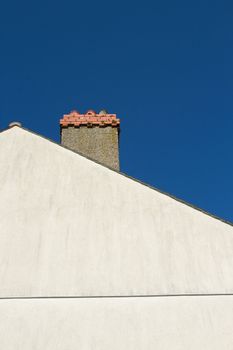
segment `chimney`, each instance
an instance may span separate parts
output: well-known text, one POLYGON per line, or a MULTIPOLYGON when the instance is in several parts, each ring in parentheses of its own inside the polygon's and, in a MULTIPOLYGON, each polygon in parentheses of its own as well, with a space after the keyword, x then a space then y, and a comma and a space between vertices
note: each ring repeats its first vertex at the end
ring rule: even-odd
POLYGON ((109 114, 104 110, 97 114, 93 110, 89 110, 86 114, 81 114, 76 111, 72 111, 70 114, 64 115, 60 122, 61 140, 61 144, 68 148, 92 159, 115 170, 119 171, 119 143, 120 121, 115 114, 109 114))

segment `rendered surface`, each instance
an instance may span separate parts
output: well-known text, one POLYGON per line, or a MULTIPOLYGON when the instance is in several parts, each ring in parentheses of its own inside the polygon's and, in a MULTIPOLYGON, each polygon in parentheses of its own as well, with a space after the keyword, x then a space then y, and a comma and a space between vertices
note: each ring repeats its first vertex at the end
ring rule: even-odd
POLYGON ((71 349, 92 350, 233 350, 233 294, 233 279, 233 226, 223 222, 157 191, 102 166, 41 137, 16 126, 0 134, 0 350, 66 350, 71 349))
POLYGON ((231 350, 233 343, 232 323, 233 319, 233 297, 228 296, 216 297, 184 297, 118 298, 41 299, 33 300, 0 300, 0 339, 1 349, 8 350, 22 349, 27 350, 64 350, 71 349, 94 350, 206 350, 231 350))
POLYGON ((61 143, 66 147, 74 151, 79 152, 83 155, 92 159, 102 164, 118 171, 119 171, 119 157, 118 128, 109 126, 100 128, 99 126, 90 128, 83 126, 77 127, 69 126, 61 129, 61 143))
POLYGON ((0 296, 101 296, 135 295, 233 293, 233 227, 145 186, 18 127, 15 127, 0 134, 0 260, 0 296))

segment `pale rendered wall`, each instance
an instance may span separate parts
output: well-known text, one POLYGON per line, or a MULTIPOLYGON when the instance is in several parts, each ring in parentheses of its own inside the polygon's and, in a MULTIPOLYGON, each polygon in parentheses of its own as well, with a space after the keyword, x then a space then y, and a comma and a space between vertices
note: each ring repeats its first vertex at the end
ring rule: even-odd
POLYGON ((227 293, 233 293, 233 227, 115 172, 108 169, 42 138, 17 127, 0 134, 0 292, 0 296, 11 296, 120 295, 227 293))
POLYGON ((52 299, 0 300, 0 348, 6 350, 71 350, 75 349, 86 350, 233 350, 233 334, 232 330, 233 318, 233 296, 210 297, 174 297, 134 298, 52 299))

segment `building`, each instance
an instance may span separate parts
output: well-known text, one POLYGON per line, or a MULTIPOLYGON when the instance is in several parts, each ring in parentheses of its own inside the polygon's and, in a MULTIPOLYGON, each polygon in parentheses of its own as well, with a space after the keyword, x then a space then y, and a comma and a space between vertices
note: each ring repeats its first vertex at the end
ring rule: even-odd
POLYGON ((118 142, 119 130, 119 119, 103 111, 99 114, 91 111, 83 115, 73 112, 60 120, 62 146, 24 129, 18 123, 12 123, 8 129, 0 133, 0 350, 67 350, 71 349, 88 350, 201 350, 233 350, 233 229, 232 225, 127 176, 119 172, 118 142))

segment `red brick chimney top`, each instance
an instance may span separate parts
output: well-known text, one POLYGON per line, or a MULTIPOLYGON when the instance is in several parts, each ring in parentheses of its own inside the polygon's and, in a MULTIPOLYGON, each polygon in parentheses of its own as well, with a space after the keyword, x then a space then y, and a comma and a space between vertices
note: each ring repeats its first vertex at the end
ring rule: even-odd
POLYGON ((114 127, 119 126, 120 122, 120 119, 117 119, 116 114, 109 114, 105 111, 104 110, 97 113, 96 112, 92 110, 88 110, 85 114, 81 114, 77 111, 73 111, 68 114, 63 115, 63 117, 60 121, 60 126, 63 127, 72 126, 76 126, 78 127, 82 125, 93 126, 98 126, 102 127, 106 126, 110 126, 114 127))

